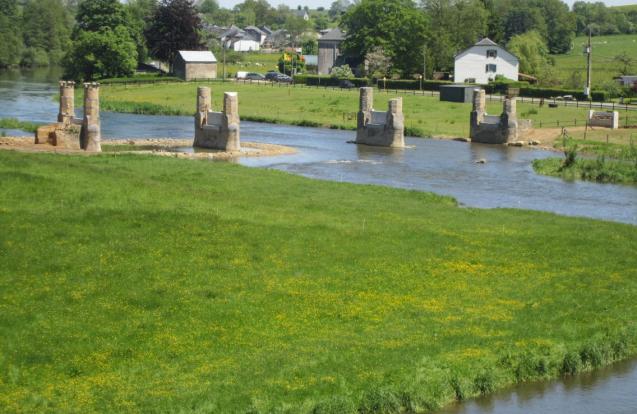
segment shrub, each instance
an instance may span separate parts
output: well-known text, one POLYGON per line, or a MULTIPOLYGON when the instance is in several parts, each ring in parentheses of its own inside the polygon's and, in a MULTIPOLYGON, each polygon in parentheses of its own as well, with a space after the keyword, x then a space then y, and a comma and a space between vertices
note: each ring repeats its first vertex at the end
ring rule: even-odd
POLYGON ((486 370, 476 376, 474 380, 474 387, 476 391, 483 395, 489 394, 494 391, 495 387, 495 382, 494 377, 492 371, 486 370))
POLYGON ((354 78, 354 75, 349 65, 346 64, 341 66, 333 67, 330 74, 331 77, 341 79, 347 79, 354 78))
MULTIPOLYGON (((294 82, 298 84, 305 84, 309 86, 339 86, 341 79, 328 76, 312 75, 294 75, 294 82)), ((348 80, 358 87, 362 87, 370 85, 368 78, 350 78, 346 80, 348 80)))
POLYGON ((580 369, 581 365, 581 361, 580 356, 577 352, 571 352, 566 353, 564 357, 560 371, 561 375, 573 375, 577 373, 580 369))

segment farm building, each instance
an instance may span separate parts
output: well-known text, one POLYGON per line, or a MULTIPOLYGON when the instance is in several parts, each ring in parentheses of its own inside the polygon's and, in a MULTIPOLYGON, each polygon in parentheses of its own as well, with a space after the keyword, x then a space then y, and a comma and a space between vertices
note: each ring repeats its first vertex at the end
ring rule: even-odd
POLYGON ((454 69, 454 81, 457 83, 469 83, 486 84, 491 80, 493 80, 499 75, 517 82, 519 73, 519 61, 517 57, 488 38, 484 38, 472 46, 456 55, 454 69))
POLYGON ((318 57, 318 75, 329 74, 337 59, 341 55, 340 46, 343 40, 345 40, 345 35, 337 28, 328 32, 318 40, 318 46, 319 50, 318 57))
POLYGON ((179 51, 174 63, 174 71, 175 75, 187 81, 199 79, 214 79, 217 75, 217 60, 211 51, 179 51))

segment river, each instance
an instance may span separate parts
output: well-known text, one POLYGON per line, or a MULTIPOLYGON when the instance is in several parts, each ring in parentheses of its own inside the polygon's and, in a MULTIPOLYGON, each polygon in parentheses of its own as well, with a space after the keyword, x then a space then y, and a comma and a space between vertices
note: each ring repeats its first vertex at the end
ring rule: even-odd
MULTIPOLYGON (((241 126, 242 140, 282 144, 297 148, 298 154, 265 158, 246 158, 236 161, 250 167, 273 168, 313 178, 384 185, 433 192, 455 197, 462 205, 484 208, 521 208, 637 224, 637 187, 562 180, 535 174, 531 166, 532 159, 557 155, 546 151, 526 148, 510 148, 450 141, 407 138, 406 142, 411 148, 395 150, 362 146, 346 143, 354 138, 354 132, 244 122, 241 126), (486 164, 476 164, 477 159, 486 159, 486 164)), ((523 384, 487 397, 462 403, 444 410, 441 414, 558 413, 637 413, 637 361, 628 361, 589 373, 550 382, 523 384)), ((42 70, 33 72, 0 72, 0 118, 14 117, 24 121, 51 122, 55 120, 58 108, 53 98, 57 91, 58 70, 42 70)), ((103 112, 102 117, 102 139, 157 137, 188 138, 193 136, 193 119, 188 117, 146 116, 103 112)), ((18 131, 4 131, 9 134, 25 134, 18 131)))

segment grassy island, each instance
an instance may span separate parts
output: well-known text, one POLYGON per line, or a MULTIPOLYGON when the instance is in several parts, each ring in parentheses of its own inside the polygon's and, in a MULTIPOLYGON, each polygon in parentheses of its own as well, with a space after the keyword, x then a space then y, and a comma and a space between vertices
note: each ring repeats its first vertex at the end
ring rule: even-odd
POLYGON ((361 413, 427 412, 455 400, 487 393, 513 383, 572 374, 635 355, 637 347, 637 232, 634 226, 520 210, 459 208, 453 199, 415 191, 312 180, 275 171, 252 169, 230 164, 137 155, 80 156, 0 152, 0 412, 24 412, 361 413))

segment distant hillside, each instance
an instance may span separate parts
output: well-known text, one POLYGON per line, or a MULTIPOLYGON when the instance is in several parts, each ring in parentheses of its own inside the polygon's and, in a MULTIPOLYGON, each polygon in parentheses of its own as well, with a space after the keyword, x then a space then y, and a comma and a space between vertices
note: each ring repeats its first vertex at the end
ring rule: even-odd
POLYGON ((614 6, 613 6, 609 8, 616 9, 617 9, 623 12, 636 11, 637 11, 637 4, 631 4, 633 5, 614 6))
MULTIPOLYGON (((592 38, 593 54, 592 68, 593 72, 593 88, 611 80, 620 74, 621 65, 614 60, 615 56, 625 53, 629 55, 634 61, 631 72, 637 74, 637 34, 627 35, 597 36, 592 38)), ((586 79, 586 58, 582 51, 587 42, 587 37, 581 36, 574 40, 574 46, 568 54, 560 55, 554 55, 556 70, 559 78, 569 87, 583 87, 586 79)), ((631 5, 626 7, 637 7, 637 5, 631 5)))

